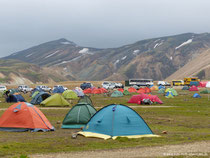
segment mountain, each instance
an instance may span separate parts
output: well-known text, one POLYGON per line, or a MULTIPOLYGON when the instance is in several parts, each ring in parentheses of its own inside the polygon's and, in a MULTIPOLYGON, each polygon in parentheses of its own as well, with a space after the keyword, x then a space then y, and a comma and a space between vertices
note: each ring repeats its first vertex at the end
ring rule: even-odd
POLYGON ((67 80, 67 78, 55 70, 52 70, 48 68, 42 68, 36 65, 24 62, 17 60, 10 59, 6 60, 0 60, 0 83, 17 84, 27 84, 40 83, 38 84, 44 83, 55 82, 67 80))
POLYGON ((207 49, 209 50, 203 52, 197 57, 191 61, 189 62, 180 69, 168 77, 167 80, 179 79, 183 79, 185 77, 197 76, 198 77, 201 79, 210 79, 210 49, 207 49))
POLYGON ((155 80, 161 80, 167 78, 186 64, 198 56, 204 51, 210 48, 210 33, 197 34, 191 33, 187 33, 185 34, 156 38, 144 40, 117 48, 112 48, 102 49, 79 46, 73 42, 69 41, 65 39, 61 39, 49 42, 18 52, 12 54, 3 59, 17 59, 44 67, 52 68, 61 70, 67 79, 73 78, 77 80, 122 80, 130 78, 152 78, 155 80))

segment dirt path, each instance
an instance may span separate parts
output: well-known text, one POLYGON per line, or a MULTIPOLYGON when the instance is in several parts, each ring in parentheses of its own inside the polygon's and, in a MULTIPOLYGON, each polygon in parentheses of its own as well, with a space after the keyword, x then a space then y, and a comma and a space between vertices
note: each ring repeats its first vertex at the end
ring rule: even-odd
POLYGON ((200 142, 197 142, 185 144, 173 145, 161 146, 155 147, 151 147, 131 148, 119 149, 107 150, 89 151, 81 152, 61 153, 48 154, 42 155, 43 154, 32 155, 29 157, 34 158, 70 158, 68 157, 75 158, 83 158, 81 157, 90 158, 131 158, 146 157, 150 157, 177 156, 198 156, 196 157, 202 156, 206 156, 206 157, 210 156, 210 141, 204 141, 200 142))
MULTIPOLYGON (((128 107, 135 108, 164 108, 175 107, 177 106, 130 106, 128 107)), ((54 110, 57 109, 70 109, 70 107, 39 107, 39 109, 53 110, 52 109, 54 110)), ((0 111, 4 111, 8 108, 0 108, 0 111)), ((103 108, 101 107, 95 107, 96 109, 99 108, 103 108)))

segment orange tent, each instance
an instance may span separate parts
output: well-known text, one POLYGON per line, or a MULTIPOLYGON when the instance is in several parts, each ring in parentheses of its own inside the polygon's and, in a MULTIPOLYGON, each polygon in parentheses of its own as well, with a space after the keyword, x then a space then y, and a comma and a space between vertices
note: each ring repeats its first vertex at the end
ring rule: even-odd
POLYGON ((119 88, 118 91, 121 91, 123 94, 124 90, 123 88, 119 88))
POLYGON ((0 130, 7 131, 28 131, 28 130, 36 132, 37 131, 52 131, 55 129, 54 128, 50 123, 43 113, 35 106, 29 103, 25 102, 18 102, 18 103, 11 105, 3 114, 0 118, 0 130))
POLYGON ((150 88, 146 87, 144 89, 146 94, 147 93, 151 93, 151 92, 150 88))
POLYGON ((139 93, 145 93, 145 89, 141 88, 136 92, 139 93))
POLYGON ((107 89, 106 89, 102 87, 103 88, 100 88, 103 94, 104 93, 108 93, 107 89))
POLYGON ((91 88, 90 88, 83 90, 84 95, 85 94, 88 94, 92 92, 91 88))
POLYGON ((91 93, 94 94, 99 94, 103 93, 101 89, 100 88, 96 89, 98 88, 94 89, 93 89, 91 93))
POLYGON ((132 87, 128 88, 128 90, 130 93, 135 92, 136 92, 136 89, 132 87))

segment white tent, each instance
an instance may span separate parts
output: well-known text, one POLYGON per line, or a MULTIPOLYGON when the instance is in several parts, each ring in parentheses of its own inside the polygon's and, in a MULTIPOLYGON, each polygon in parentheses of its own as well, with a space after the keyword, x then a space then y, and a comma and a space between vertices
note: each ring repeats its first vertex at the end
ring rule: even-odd
POLYGON ((210 82, 207 82, 206 87, 206 88, 210 88, 210 82))

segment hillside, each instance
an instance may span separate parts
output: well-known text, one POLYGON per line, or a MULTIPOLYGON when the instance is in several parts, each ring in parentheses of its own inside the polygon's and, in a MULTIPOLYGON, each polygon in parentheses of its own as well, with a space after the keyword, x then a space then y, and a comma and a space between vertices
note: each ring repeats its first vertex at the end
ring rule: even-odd
POLYGON ((188 77, 197 76, 201 79, 210 79, 210 49, 206 50, 208 51, 205 51, 199 55, 199 56, 188 63, 180 69, 167 78, 167 80, 179 79, 183 79, 184 77, 188 77))
POLYGON ((79 46, 73 42, 69 41, 65 39, 61 39, 45 43, 13 54, 4 58, 5 59, 17 59, 38 65, 42 67, 47 67, 55 69, 60 69, 67 78, 74 78, 77 80, 122 80, 130 78, 152 78, 155 80, 160 80, 166 78, 178 70, 186 64, 198 56, 204 51, 210 48, 210 33, 197 34, 191 33, 187 33, 185 34, 144 40, 117 48, 99 49, 79 46))
POLYGON ((52 70, 48 68, 42 68, 36 65, 16 60, 11 59, 9 60, 0 60, 0 83, 15 84, 26 84, 41 83, 45 83, 61 81, 67 80, 68 79, 55 71, 57 70, 52 70))

